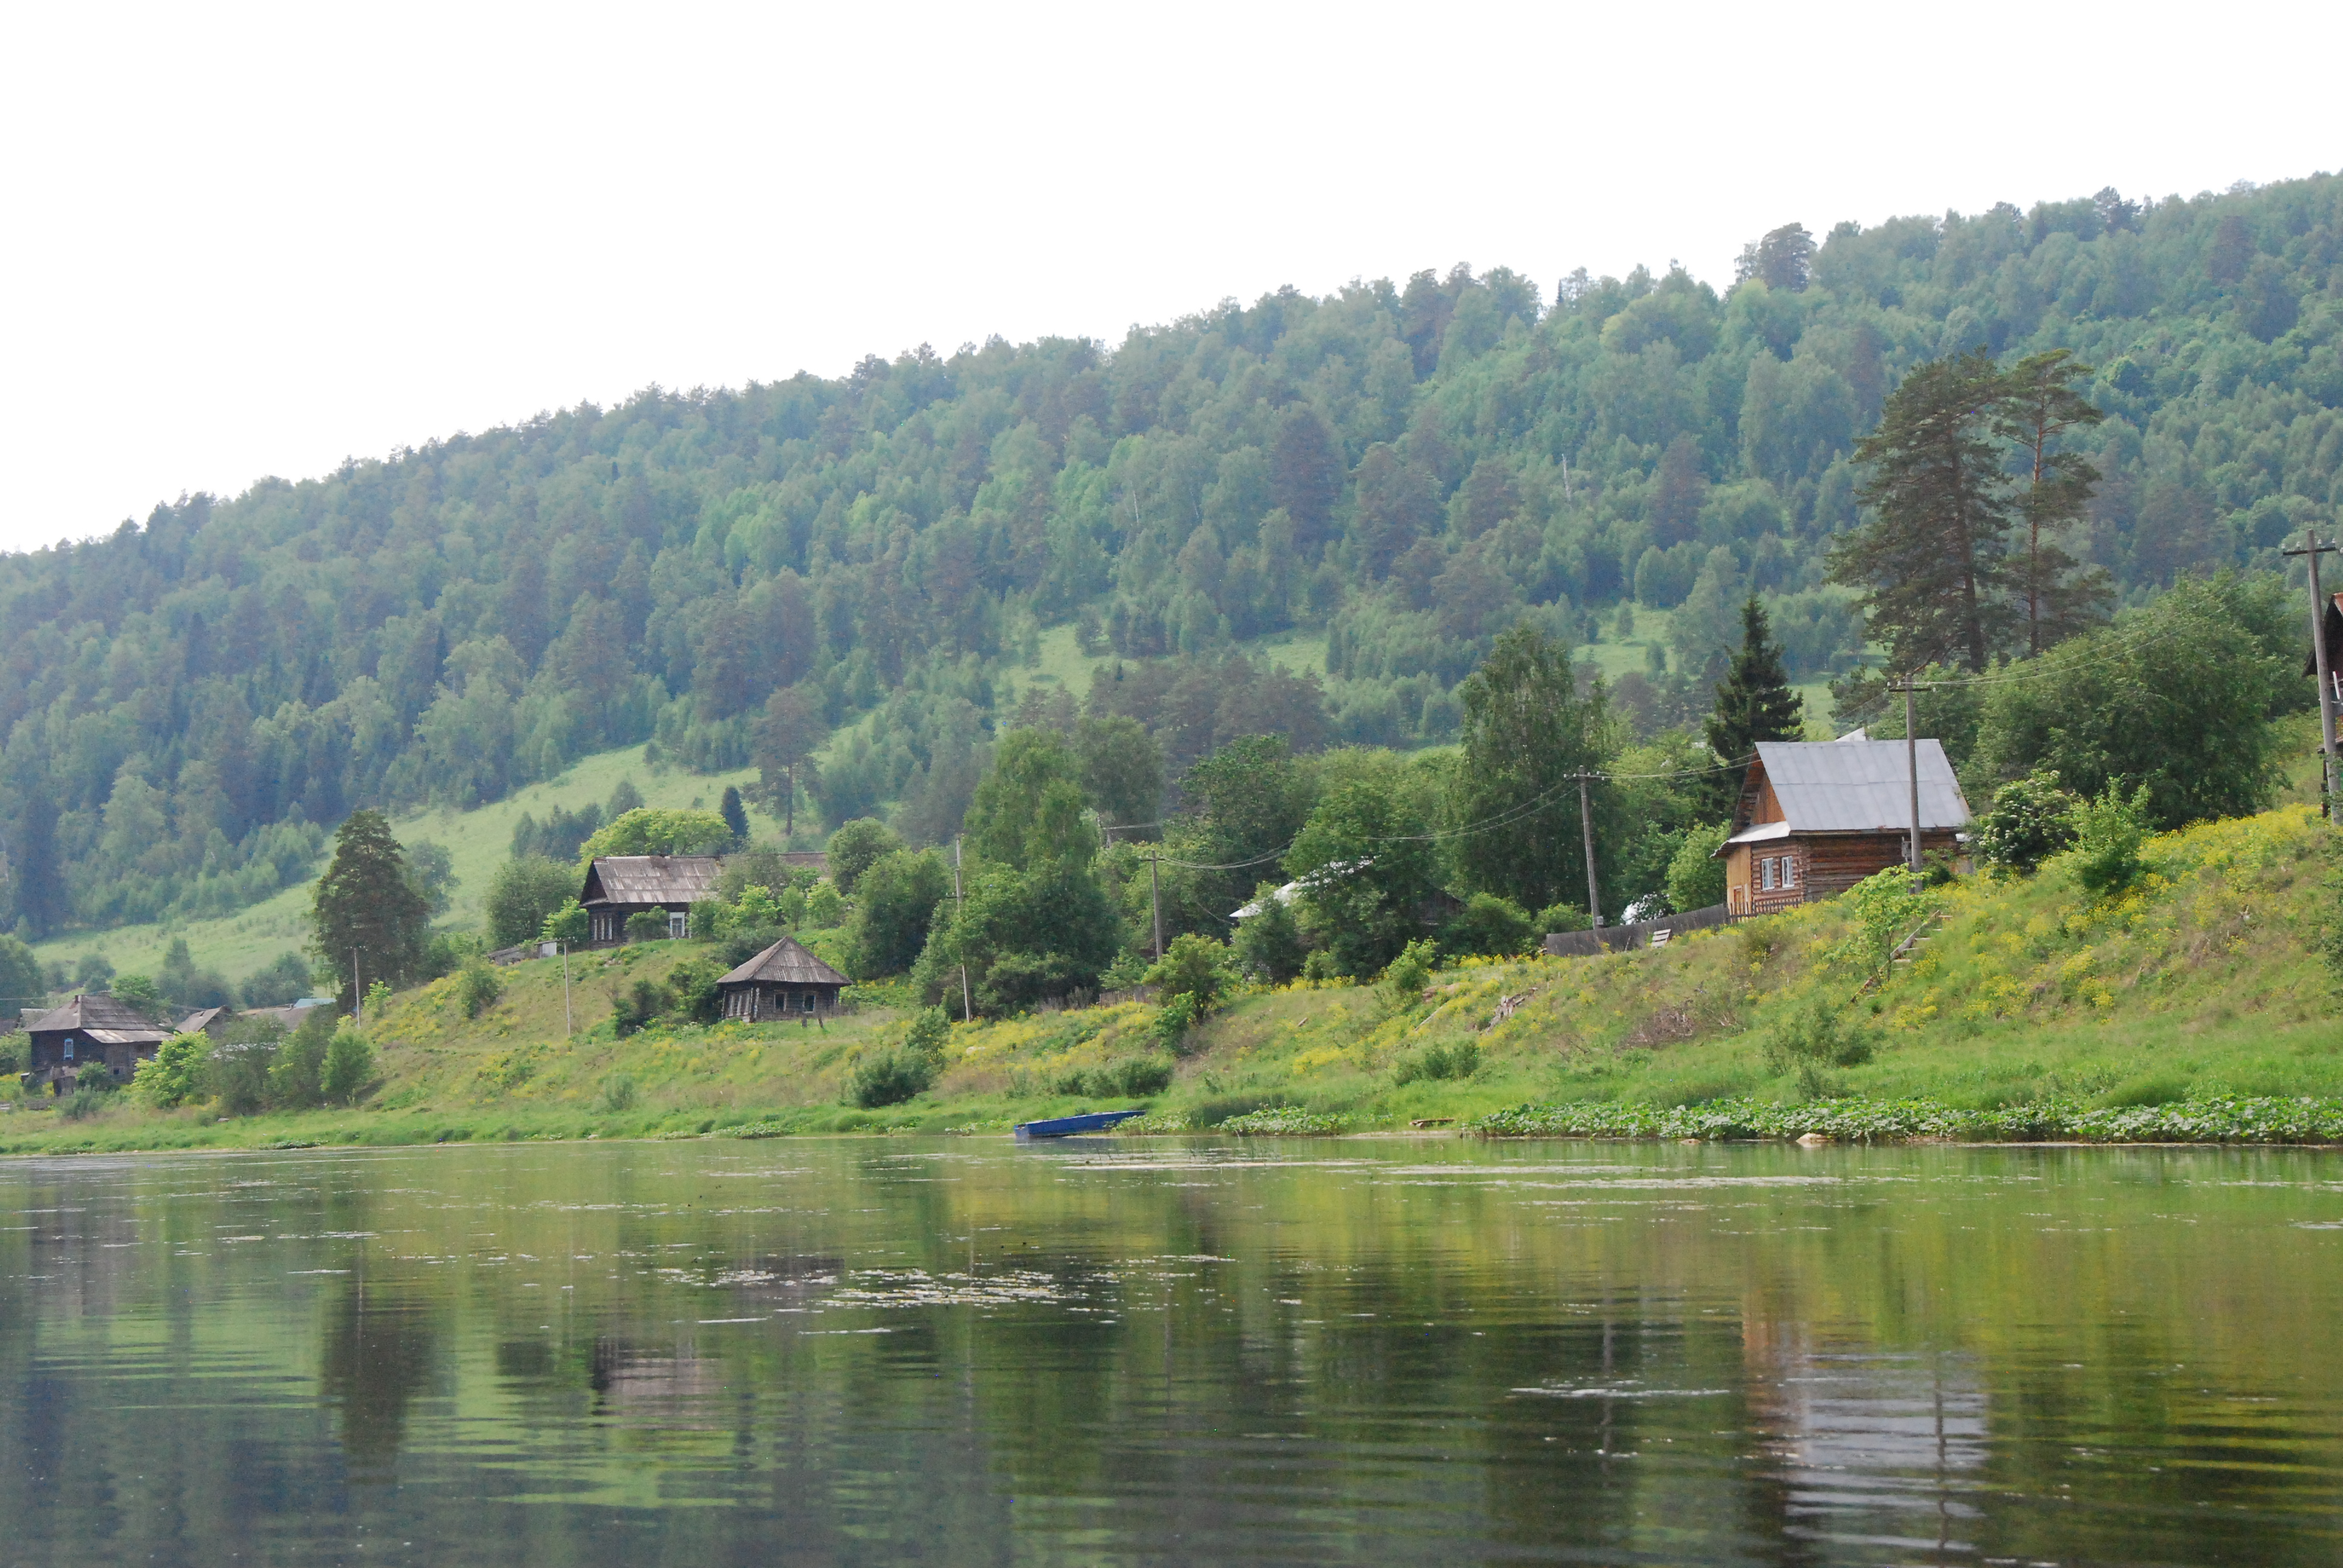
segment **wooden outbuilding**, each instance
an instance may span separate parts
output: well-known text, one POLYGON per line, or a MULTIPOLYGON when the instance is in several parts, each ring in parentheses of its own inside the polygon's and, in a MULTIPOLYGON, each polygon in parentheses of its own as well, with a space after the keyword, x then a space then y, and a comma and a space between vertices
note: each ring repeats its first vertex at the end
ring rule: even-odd
MULTIPOLYGON (((1878 871, 1907 862, 1913 755, 1903 740, 1871 740, 1859 731, 1834 742, 1759 742, 1736 806, 1733 832, 1716 853, 1726 861, 1726 909, 1733 917, 1759 914, 1835 895, 1878 871)), ((1916 744, 1923 852, 1956 849, 1971 819, 1965 798, 1939 741, 1922 739, 1916 744)))
POLYGON ((77 1086, 83 1072, 104 1070, 117 1082, 127 1081, 142 1060, 152 1059, 171 1032, 108 994, 80 995, 27 1022, 30 1069, 22 1078, 28 1091, 61 1094, 77 1086))
POLYGON ((786 936, 719 980, 723 1018, 747 1021, 781 1021, 837 1015, 840 1010, 840 995, 848 978, 815 956, 793 939, 786 936))
POLYGON ((578 901, 589 916, 589 945, 607 946, 626 942, 626 922, 632 915, 659 910, 666 914, 669 937, 688 937, 691 906, 715 899, 722 861, 714 856, 655 856, 600 857, 591 861, 578 901))

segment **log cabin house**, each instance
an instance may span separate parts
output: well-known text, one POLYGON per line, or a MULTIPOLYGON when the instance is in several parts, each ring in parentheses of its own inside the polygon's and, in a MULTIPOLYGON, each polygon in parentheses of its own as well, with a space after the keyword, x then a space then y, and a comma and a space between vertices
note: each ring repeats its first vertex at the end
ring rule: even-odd
POLYGON ((719 980, 724 1019, 749 1021, 782 1021, 835 1016, 840 1011, 840 995, 848 978, 819 959, 793 939, 786 936, 719 980))
POLYGON ((589 917, 589 946, 611 946, 626 942, 626 922, 631 915, 657 910, 665 911, 669 937, 689 936, 690 906, 715 899, 722 862, 716 857, 653 855, 597 858, 590 864, 578 901, 589 917))
POLYGON ((151 1059, 171 1032, 108 994, 77 995, 26 1023, 29 1049, 28 1070, 20 1079, 27 1091, 59 1094, 77 1086, 82 1073, 102 1070, 118 1082, 127 1081, 141 1061, 151 1059))
MULTIPOLYGON (((1837 894, 1882 869, 1906 863, 1912 815, 1910 769, 1904 740, 1871 740, 1859 731, 1834 742, 1760 742, 1745 779, 1729 838, 1715 853, 1726 861, 1726 909, 1733 917, 1760 914, 1837 894)), ((1916 746, 1923 851, 1955 849, 1970 819, 1966 800, 1938 740, 1920 739, 1916 746)))

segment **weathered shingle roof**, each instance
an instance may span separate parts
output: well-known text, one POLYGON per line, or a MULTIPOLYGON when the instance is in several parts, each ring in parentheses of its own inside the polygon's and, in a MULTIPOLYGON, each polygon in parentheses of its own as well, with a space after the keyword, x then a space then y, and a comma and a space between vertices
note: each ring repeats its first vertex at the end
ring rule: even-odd
POLYGON ((109 995, 75 995, 66 1003, 26 1022, 26 1032, 59 1032, 74 1030, 126 1031, 161 1038, 166 1037, 151 1020, 109 995))
MULTIPOLYGON (((1758 759, 1793 832, 1864 832, 1909 829, 1912 817, 1910 767, 1904 740, 1845 740, 1818 743, 1758 742, 1758 759)), ((1971 819, 1964 796, 1938 740, 1923 739, 1916 743, 1922 831, 1934 831, 1965 827, 1971 819)))
POLYGON ((589 905, 599 902, 619 905, 660 906, 678 912, 715 897, 722 861, 709 856, 631 856, 597 858, 591 864, 580 903, 589 905))
POLYGON ((849 983, 846 977, 813 955, 794 939, 787 936, 721 978, 719 984, 781 984, 841 986, 849 983))
POLYGON ((202 1032, 229 1010, 223 1006, 197 1010, 182 1019, 176 1027, 178 1034, 190 1034, 202 1032))

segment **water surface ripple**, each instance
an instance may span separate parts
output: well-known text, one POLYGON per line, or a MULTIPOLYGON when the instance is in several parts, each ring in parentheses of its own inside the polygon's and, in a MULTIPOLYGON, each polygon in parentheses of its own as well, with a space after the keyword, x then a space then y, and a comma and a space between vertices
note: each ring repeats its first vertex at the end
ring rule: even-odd
POLYGON ((1847 1149, 1455 1142, 915 1140, 542 1145, 0 1163, 0 1563, 2302 1563, 2343 1552, 2343 1165, 2334 1154, 2279 1150, 1847 1149))

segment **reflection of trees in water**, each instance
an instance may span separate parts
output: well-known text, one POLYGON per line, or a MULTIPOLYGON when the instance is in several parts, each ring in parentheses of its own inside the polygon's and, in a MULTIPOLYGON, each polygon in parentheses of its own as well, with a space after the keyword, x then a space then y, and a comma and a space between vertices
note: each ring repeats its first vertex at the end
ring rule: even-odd
POLYGON ((358 1277, 327 1305, 321 1355, 320 1392, 337 1412, 340 1443, 355 1474, 387 1470, 403 1443, 409 1405, 426 1389, 433 1374, 437 1338, 435 1306, 408 1293, 369 1287, 358 1277))
POLYGON ((1782 1529, 1786 1535, 1824 1543, 1850 1540, 1964 1555, 1976 1552, 1990 1435, 1986 1389, 1974 1358, 1953 1352, 1893 1352, 1855 1345, 1817 1348, 1795 1330, 1761 1320, 1746 1324, 1752 1413, 1777 1462, 1782 1529))

